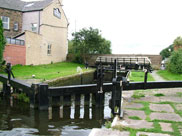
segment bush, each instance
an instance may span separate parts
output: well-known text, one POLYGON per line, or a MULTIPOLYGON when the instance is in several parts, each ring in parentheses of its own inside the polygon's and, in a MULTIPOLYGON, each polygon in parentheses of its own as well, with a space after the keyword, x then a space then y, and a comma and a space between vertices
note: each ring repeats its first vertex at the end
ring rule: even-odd
POLYGON ((177 50, 179 51, 174 51, 171 56, 167 65, 168 72, 169 70, 171 73, 180 74, 182 73, 182 50, 177 50))

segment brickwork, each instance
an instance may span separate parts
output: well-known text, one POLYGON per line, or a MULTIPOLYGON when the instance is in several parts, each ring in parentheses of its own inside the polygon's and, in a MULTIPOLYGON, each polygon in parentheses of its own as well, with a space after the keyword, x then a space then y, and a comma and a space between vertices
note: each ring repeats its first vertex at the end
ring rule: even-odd
POLYGON ((13 65, 20 64, 25 65, 26 63, 26 48, 25 46, 15 45, 9 44, 11 45, 7 45, 5 46, 4 55, 3 53, 4 59, 7 61, 5 62, 9 62, 13 65))
MULTIPOLYGON (((93 66, 95 63, 95 61, 98 56, 109 56, 113 57, 111 56, 116 57, 147 57, 151 60, 152 66, 153 68, 157 68, 159 69, 161 64, 162 58, 160 55, 156 55, 140 54, 104 54, 102 55, 88 55, 86 58, 90 66, 93 66)), ((68 54, 67 59, 67 61, 72 61, 74 57, 73 56, 72 54, 68 54)))
POLYGON ((10 23, 9 25, 10 29, 8 30, 5 29, 4 32, 4 36, 7 37, 13 37, 21 33, 22 31, 22 12, 13 10, 11 10, 0 8, 0 17, 3 16, 9 17, 10 19, 10 23), (17 22, 18 24, 18 31, 15 31, 14 28, 14 23, 17 22))

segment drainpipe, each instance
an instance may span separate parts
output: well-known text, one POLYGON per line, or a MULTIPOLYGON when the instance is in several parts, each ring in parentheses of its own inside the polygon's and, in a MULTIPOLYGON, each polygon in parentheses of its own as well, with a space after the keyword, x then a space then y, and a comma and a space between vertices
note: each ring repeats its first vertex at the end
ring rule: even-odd
POLYGON ((39 12, 39 22, 38 26, 39 26, 38 30, 38 34, 40 34, 40 10, 39 12))

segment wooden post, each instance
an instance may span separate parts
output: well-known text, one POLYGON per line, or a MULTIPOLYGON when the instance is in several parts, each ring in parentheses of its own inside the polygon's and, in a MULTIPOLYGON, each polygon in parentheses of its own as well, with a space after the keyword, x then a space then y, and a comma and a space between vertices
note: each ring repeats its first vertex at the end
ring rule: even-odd
POLYGON ((3 95, 8 96, 10 96, 11 92, 10 86, 7 84, 3 83, 3 95))
POLYGON ((30 107, 33 108, 37 108, 38 106, 38 96, 39 84, 33 84, 31 85, 30 94, 30 107))
POLYGON ((48 96, 48 84, 39 84, 39 93, 38 94, 39 98, 38 96, 39 100, 39 109, 42 110, 48 110, 49 101, 48 96))

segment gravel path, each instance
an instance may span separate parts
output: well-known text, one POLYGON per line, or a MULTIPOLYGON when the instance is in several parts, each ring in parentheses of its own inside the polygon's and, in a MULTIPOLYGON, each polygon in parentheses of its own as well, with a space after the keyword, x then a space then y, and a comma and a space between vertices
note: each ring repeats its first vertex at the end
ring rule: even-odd
POLYGON ((152 73, 151 74, 155 81, 164 81, 166 80, 162 78, 162 77, 157 74, 157 71, 152 71, 152 73))

